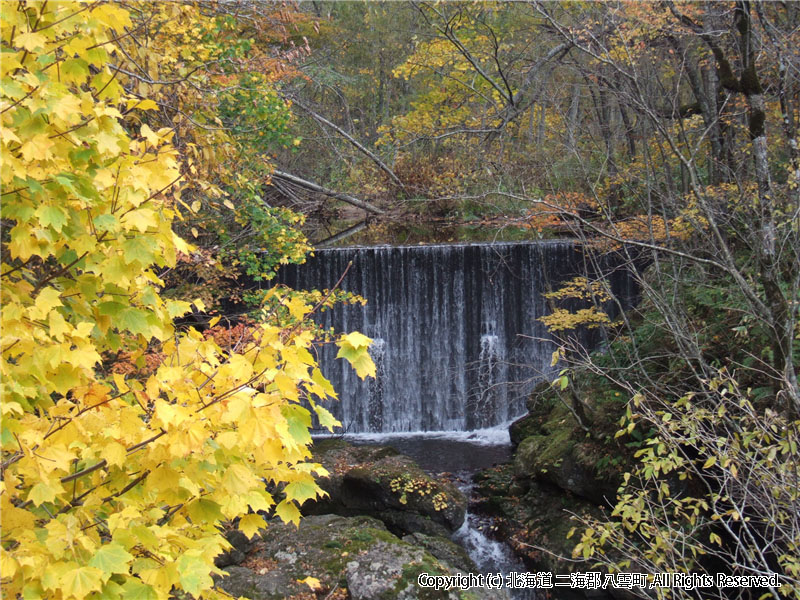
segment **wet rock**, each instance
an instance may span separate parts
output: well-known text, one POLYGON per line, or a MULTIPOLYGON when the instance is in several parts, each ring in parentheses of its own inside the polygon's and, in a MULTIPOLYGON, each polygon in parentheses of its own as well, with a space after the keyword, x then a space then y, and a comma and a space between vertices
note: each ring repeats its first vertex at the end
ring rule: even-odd
POLYGON ((435 557, 445 562, 461 571, 477 573, 478 569, 464 548, 448 539, 438 536, 432 536, 420 533, 415 533, 402 537, 403 541, 426 550, 435 557))
POLYGON ((523 424, 517 424, 516 435, 528 434, 519 443, 515 453, 514 462, 515 474, 523 487, 533 480, 547 483, 601 506, 607 506, 614 501, 621 479, 621 468, 599 467, 602 457, 616 449, 603 447, 601 443, 588 437, 585 431, 579 427, 569 410, 559 401, 538 404, 536 410, 523 418, 528 420, 523 424))
POLYGON ((338 440, 326 440, 315 444, 314 459, 321 463, 330 473, 329 477, 319 479, 318 484, 328 493, 328 497, 307 502, 303 507, 303 514, 324 514, 333 513, 345 516, 366 515, 378 518, 394 533, 400 536, 418 532, 429 535, 448 535, 459 528, 463 522, 466 509, 466 499, 454 484, 442 479, 435 479, 428 475, 409 458, 388 447, 372 446, 353 446, 338 440))
POLYGON ((416 584, 420 573, 453 574, 462 570, 463 560, 454 549, 448 547, 449 541, 417 534, 404 541, 391 534, 379 520, 369 517, 342 517, 335 514, 303 517, 298 528, 275 521, 255 538, 251 551, 241 565, 226 567, 227 576, 219 580, 220 587, 233 596, 244 596, 254 600, 276 600, 309 593, 311 589, 301 581, 310 576, 318 579, 322 587, 316 592, 323 597, 337 589, 344 590, 354 599, 385 600, 402 598, 410 600, 419 599, 477 600, 482 598, 507 599, 506 593, 490 594, 487 590, 451 591, 421 589, 416 584), (448 555, 462 564, 455 565, 433 554, 428 548, 433 548, 443 556, 448 555))
POLYGON ((565 437, 561 439, 554 439, 549 436, 531 436, 522 441, 518 449, 515 459, 515 467, 519 477, 546 482, 599 505, 607 506, 614 500, 619 483, 617 478, 599 474, 591 458, 593 454, 590 446, 565 437))

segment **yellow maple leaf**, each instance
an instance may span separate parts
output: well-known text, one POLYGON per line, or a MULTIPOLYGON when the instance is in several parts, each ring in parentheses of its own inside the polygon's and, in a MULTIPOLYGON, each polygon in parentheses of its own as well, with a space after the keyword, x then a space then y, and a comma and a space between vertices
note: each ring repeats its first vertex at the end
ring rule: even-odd
POLYGON ((239 530, 243 532, 248 538, 252 538, 259 530, 266 527, 266 523, 261 515, 254 513, 243 516, 239 523, 239 530))
POLYGON ((309 576, 305 578, 296 580, 299 583, 303 583, 309 586, 314 591, 318 590, 322 588, 321 582, 316 578, 309 576))
POLYGON ((39 32, 27 31, 29 32, 20 33, 15 36, 13 42, 14 46, 22 48, 30 52, 34 52, 39 48, 43 48, 47 40, 44 34, 39 32))
POLYGON ((70 123, 76 122, 80 118, 81 102, 80 98, 70 93, 59 98, 52 109, 53 114, 54 114, 61 119, 70 123))
POLYGON ((147 124, 143 124, 140 131, 142 137, 144 137, 149 143, 152 147, 157 147, 160 141, 158 136, 147 124))
POLYGON ((22 145, 20 150, 24 159, 27 161, 48 160, 52 155, 50 149, 54 146, 54 142, 45 134, 41 134, 33 137, 22 145))

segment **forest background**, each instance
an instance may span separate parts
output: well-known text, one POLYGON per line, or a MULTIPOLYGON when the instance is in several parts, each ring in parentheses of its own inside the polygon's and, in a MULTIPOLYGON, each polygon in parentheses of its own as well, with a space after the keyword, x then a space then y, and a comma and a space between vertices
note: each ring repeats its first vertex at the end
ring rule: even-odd
POLYGON ((216 526, 232 519, 250 536, 271 510, 286 521, 299 519, 298 505, 318 492, 308 450, 312 414, 325 427, 336 422, 315 400, 336 395, 315 366, 314 344, 335 343, 363 377, 373 372, 364 335, 318 331, 309 316, 337 301, 361 301, 338 291, 240 291, 235 274, 268 280, 283 263, 301 261, 310 247, 345 240, 365 243, 575 237, 593 254, 614 251, 637 273, 643 302, 619 323, 607 318, 603 281, 577 280, 551 296, 554 312, 547 324, 561 344, 559 390, 591 436, 603 413, 621 428, 608 449, 636 435, 636 450, 610 519, 581 526, 575 554, 618 569, 691 571, 722 563, 737 574, 781 573, 771 596, 800 595, 800 518, 798 514, 798 317, 800 290, 800 152, 797 141, 800 7, 792 3, 738 2, 581 3, 224 3, 12 2, 2 3, 3 484, 3 589, 29 597, 166 598, 173 589, 213 598, 213 558, 225 546, 216 526), (608 350, 598 357, 575 345, 571 332, 582 325, 601 328, 608 350), (219 314, 222 299, 245 306, 241 315, 219 314), (587 302, 578 313, 558 308, 568 296, 587 302))

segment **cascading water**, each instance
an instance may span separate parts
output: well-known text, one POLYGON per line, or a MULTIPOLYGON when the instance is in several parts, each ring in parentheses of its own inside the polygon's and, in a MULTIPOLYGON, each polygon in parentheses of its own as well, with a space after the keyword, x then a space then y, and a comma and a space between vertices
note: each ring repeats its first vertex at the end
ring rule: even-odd
MULTIPOLYGON (((335 359, 336 350, 331 344, 321 350, 321 368, 341 398, 329 406, 348 432, 472 431, 502 424, 524 413, 526 395, 539 379, 552 374, 551 357, 555 347, 539 318, 549 312, 543 293, 566 279, 592 271, 583 252, 573 242, 553 242, 347 248, 319 250, 304 265, 283 267, 278 280, 296 289, 329 289, 353 262, 340 287, 367 298, 367 306, 339 306, 318 316, 320 324, 340 332, 357 330, 374 339, 371 351, 378 377, 362 381, 344 361, 335 359)), ((614 259, 607 256, 600 268, 623 307, 631 306, 636 292, 628 271, 614 267, 614 259)), ((598 342, 585 334, 586 345, 598 342)))
POLYGON ((481 419, 488 420, 501 409, 504 401, 503 393, 505 390, 503 373, 505 364, 503 360, 501 344, 497 335, 482 335, 480 341, 480 350, 478 364, 478 385, 475 391, 476 398, 473 403, 474 409, 481 419))
POLYGON ((376 371, 375 377, 368 380, 369 392, 368 421, 369 430, 379 432, 383 431, 384 422, 383 421, 384 402, 383 391, 383 385, 387 375, 385 362, 386 344, 384 339, 380 338, 374 338, 370 347, 370 354, 375 365, 376 371))

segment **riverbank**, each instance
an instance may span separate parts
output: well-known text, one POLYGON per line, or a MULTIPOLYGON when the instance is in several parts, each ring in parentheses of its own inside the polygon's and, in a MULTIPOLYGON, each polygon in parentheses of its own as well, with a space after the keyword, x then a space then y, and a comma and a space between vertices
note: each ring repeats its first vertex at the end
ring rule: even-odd
MULTIPOLYGON (((508 600, 511 596, 503 589, 480 588, 445 590, 430 589, 419 585, 420 577, 481 573, 481 568, 459 542, 470 540, 481 553, 501 546, 471 531, 466 498, 461 490, 465 480, 456 474, 439 471, 433 476, 391 446, 353 445, 339 439, 316 440, 313 457, 327 469, 328 475, 319 481, 326 494, 305 504, 299 527, 273 519, 251 541, 234 529, 227 534, 235 548, 218 558, 217 564, 227 575, 218 581, 221 588, 234 595, 244 595, 254 600, 330 598, 374 600, 399 598, 418 599, 508 600)), ((498 449, 487 447, 489 456, 498 449)), ((417 448, 425 443, 416 441, 417 448)))

